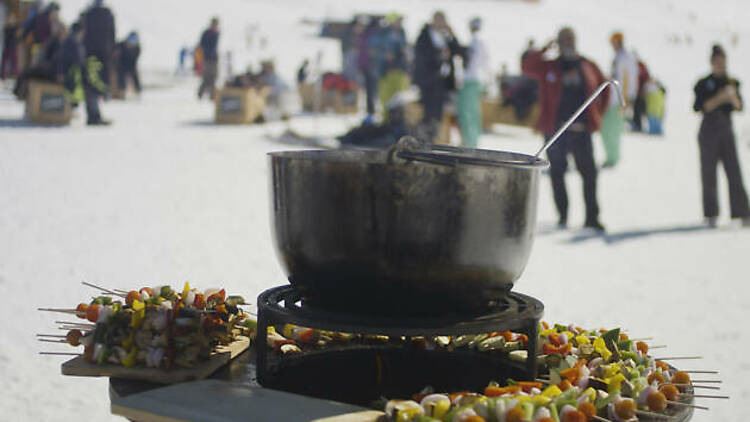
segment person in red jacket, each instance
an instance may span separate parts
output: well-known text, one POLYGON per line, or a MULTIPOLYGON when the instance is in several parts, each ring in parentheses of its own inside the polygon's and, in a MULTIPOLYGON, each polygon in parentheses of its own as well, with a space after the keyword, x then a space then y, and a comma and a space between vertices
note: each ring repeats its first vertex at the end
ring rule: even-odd
MULTIPOLYGON (((565 27, 559 31, 557 39, 548 43, 542 50, 529 50, 522 56, 522 73, 538 81, 539 87, 540 116, 536 128, 548 140, 553 134, 583 103, 600 85, 606 81, 602 73, 595 63, 583 57, 577 52, 575 34, 571 28, 565 27), (556 44, 559 50, 559 57, 551 60, 545 58, 545 53, 556 44)), ((547 152, 550 163, 550 172, 554 197, 559 216, 559 226, 564 229, 567 225, 568 197, 564 177, 568 164, 568 153, 573 154, 577 169, 583 179, 584 197, 586 208, 585 227, 603 231, 604 227, 599 221, 599 210, 596 191, 597 179, 597 168, 594 160, 591 134, 600 128, 603 114, 608 104, 608 92, 606 91, 589 106, 586 112, 579 117, 547 152)))

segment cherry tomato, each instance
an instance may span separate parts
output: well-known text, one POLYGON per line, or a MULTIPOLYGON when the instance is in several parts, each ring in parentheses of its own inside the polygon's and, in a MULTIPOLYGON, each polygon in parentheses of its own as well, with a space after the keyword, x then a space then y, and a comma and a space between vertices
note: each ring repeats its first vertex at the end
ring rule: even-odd
POLYGON ((100 305, 96 304, 89 305, 86 311, 86 318, 90 321, 94 323, 96 323, 98 320, 100 308, 100 305))
POLYGON ((506 422, 523 422, 524 420, 524 416, 525 416, 523 411, 517 407, 512 409, 511 409, 507 412, 506 417, 506 422))
POLYGON ((73 346, 77 346, 80 345, 80 338, 82 337, 82 333, 80 330, 74 329, 75 330, 70 330, 66 335, 66 340, 69 344, 73 346))
POLYGON ((648 383, 651 384, 656 381, 659 385, 665 382, 665 378, 661 372, 652 372, 647 378, 648 383))
POLYGON ((637 350, 641 352, 642 354, 646 355, 648 351, 648 346, 645 342, 641 341, 636 342, 636 346, 637 350))
POLYGON ((583 402, 578 405, 578 410, 583 413, 586 417, 586 420, 589 421, 593 420, 595 418, 593 417, 597 415, 597 410, 595 406, 591 403, 589 402, 583 402))
POLYGON ((679 400, 679 391, 677 387, 673 385, 664 385, 659 388, 660 392, 664 394, 667 400, 671 401, 675 401, 679 400))
POLYGON ((88 304, 84 303, 81 303, 77 306, 76 311, 76 315, 78 318, 85 319, 87 318, 87 313, 88 304))
POLYGON ((650 410, 656 412, 661 412, 667 408, 666 396, 662 393, 657 391, 655 391, 648 395, 647 399, 647 403, 650 410))
POLYGON ((128 292, 125 299, 126 305, 131 306, 132 306, 134 300, 139 300, 140 298, 140 293, 136 291, 133 290, 128 292))
POLYGON ((564 422, 585 422, 588 420, 587 419, 586 415, 582 412, 578 410, 573 410, 568 412, 562 417, 561 421, 564 422))
POLYGON ((636 413, 637 408, 634 401, 631 399, 623 399, 615 403, 615 412, 620 419, 628 420, 634 417, 636 413))

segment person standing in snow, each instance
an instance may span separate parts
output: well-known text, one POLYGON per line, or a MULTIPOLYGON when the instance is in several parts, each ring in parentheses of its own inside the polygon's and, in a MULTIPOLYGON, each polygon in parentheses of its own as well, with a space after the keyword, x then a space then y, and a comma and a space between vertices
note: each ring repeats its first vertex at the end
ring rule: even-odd
POLYGON ((371 63, 378 75, 378 98, 382 106, 383 114, 383 121, 387 121, 388 117, 386 105, 395 94, 408 90, 410 85, 410 79, 408 74, 407 45, 406 35, 402 25, 403 20, 402 16, 396 13, 390 13, 384 20, 385 26, 371 39, 371 63))
POLYGON ((370 46, 372 37, 376 34, 379 29, 378 21, 365 17, 360 18, 360 19, 365 28, 359 35, 357 41, 358 52, 357 61, 358 68, 362 76, 364 84, 366 99, 366 111, 367 115, 363 123, 369 125, 374 124, 375 104, 377 97, 377 76, 375 68, 371 65, 372 61, 370 46))
POLYGON ((209 98, 213 100, 215 95, 215 85, 218 74, 218 63, 219 57, 218 53, 219 27, 219 19, 215 17, 210 20, 210 26, 203 32, 199 43, 202 53, 202 81, 198 91, 198 98, 201 99, 206 90, 209 94, 209 98))
POLYGON ((489 60, 485 44, 479 37, 479 33, 482 23, 480 18, 476 17, 470 21, 471 40, 465 55, 465 67, 463 75, 463 83, 458 96, 458 119, 461 132, 463 146, 475 148, 478 146, 478 140, 482 130, 481 104, 482 80, 486 73, 489 60))
POLYGON ((66 96, 74 107, 78 105, 84 98, 83 77, 83 72, 85 68, 85 50, 83 44, 84 31, 83 27, 80 23, 76 22, 71 27, 68 35, 63 42, 57 59, 56 68, 57 80, 63 84, 66 96))
POLYGON ((16 15, 12 12, 7 18, 3 30, 3 43, 2 56, 0 60, 0 80, 4 80, 7 77, 16 77, 19 72, 18 66, 19 44, 19 34, 20 30, 17 21, 16 15))
MULTIPOLYGON (((522 73, 538 81, 539 87, 540 115, 535 128, 544 135, 544 139, 548 140, 575 112, 596 89, 606 80, 595 63, 579 55, 576 46, 575 34, 571 28, 565 27, 559 31, 556 41, 552 41, 540 50, 527 50, 522 57, 522 73), (556 44, 559 49, 559 57, 551 60, 545 59, 545 53, 556 44)), ((600 128, 603 114, 609 102, 609 91, 604 91, 589 107, 547 151, 548 158, 550 162, 550 173, 554 197, 559 216, 559 227, 567 227, 568 197, 564 178, 568 163, 568 154, 572 153, 575 159, 577 169, 583 179, 584 197, 586 208, 585 227, 603 231, 604 227, 599 221, 599 208, 597 200, 597 170, 594 160, 591 135, 600 128)))
POLYGON ((437 131, 438 124, 443 119, 443 109, 450 93, 455 87, 453 58, 461 53, 461 49, 442 11, 437 11, 433 16, 432 22, 424 26, 417 40, 415 48, 415 61, 413 78, 420 90, 420 101, 424 110, 423 122, 429 129, 428 141, 432 141, 437 131))
POLYGON ((731 218, 741 219, 743 226, 750 227, 750 210, 747 193, 744 187, 736 149, 731 116, 732 112, 743 110, 743 103, 739 90, 740 82, 727 74, 726 53, 720 45, 713 45, 710 61, 712 73, 698 81, 694 88, 695 97, 694 110, 703 114, 703 118, 698 135, 700 151, 703 209, 707 224, 711 227, 716 227, 719 210, 717 196, 717 164, 721 160, 728 180, 730 198, 731 218))
POLYGON ((636 98, 633 104, 633 116, 631 124, 632 130, 636 132, 642 132, 642 122, 646 107, 646 85, 651 78, 647 67, 643 61, 634 54, 639 71, 638 80, 638 89, 636 98))
POLYGON ((136 32, 131 32, 124 41, 118 44, 117 49, 117 76, 119 88, 124 92, 127 88, 127 78, 132 79, 136 93, 140 95, 141 89, 140 80, 137 68, 137 65, 140 54, 140 47, 139 38, 136 32))
POLYGON ((85 99, 88 125, 107 125, 111 122, 102 119, 99 107, 99 101, 101 97, 108 95, 108 83, 110 79, 110 67, 115 47, 115 23, 113 13, 103 4, 103 0, 95 0, 92 6, 83 13, 82 18, 84 29, 84 45, 87 57, 84 75, 85 99))
MULTIPOLYGON (((624 49, 624 38, 622 32, 616 32, 611 36, 610 41, 615 53, 612 68, 611 78, 619 82, 627 105, 632 104, 638 94, 638 66, 634 57, 624 49)), ((624 124, 624 109, 619 103, 617 96, 612 95, 610 99, 610 104, 602 120, 601 135, 606 155, 606 159, 602 166, 606 168, 613 167, 620 161, 620 142, 624 124)))

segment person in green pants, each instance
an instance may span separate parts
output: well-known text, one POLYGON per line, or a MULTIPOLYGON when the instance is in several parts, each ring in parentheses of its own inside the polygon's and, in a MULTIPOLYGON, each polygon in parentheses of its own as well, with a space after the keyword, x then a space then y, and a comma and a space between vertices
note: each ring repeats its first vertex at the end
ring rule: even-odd
MULTIPOLYGON (((612 68, 612 78, 619 82, 626 100, 628 104, 632 104, 637 94, 638 82, 638 69, 637 62, 632 55, 625 50, 623 36, 619 31, 611 36, 610 41, 615 53, 612 68)), ((620 160, 620 140, 624 125, 624 109, 620 106, 616 95, 610 95, 610 104, 602 120, 601 134, 606 156, 606 162, 601 166, 605 168, 614 167, 620 160)))
POLYGON ((471 42, 466 50, 465 59, 465 67, 463 77, 463 83, 458 96, 458 117, 462 140, 462 146, 476 148, 482 129, 481 123, 482 119, 481 114, 482 77, 486 74, 488 59, 487 51, 484 43, 479 37, 479 33, 482 23, 480 18, 473 18, 469 24, 471 32, 471 42))

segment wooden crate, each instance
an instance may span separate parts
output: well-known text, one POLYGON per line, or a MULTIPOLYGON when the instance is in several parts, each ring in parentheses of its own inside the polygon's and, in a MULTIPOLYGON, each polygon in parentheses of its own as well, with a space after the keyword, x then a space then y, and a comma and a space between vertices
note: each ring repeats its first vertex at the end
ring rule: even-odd
POLYGON ((267 87, 259 88, 249 87, 245 88, 225 87, 217 91, 215 99, 215 122, 221 124, 246 124, 254 122, 261 114, 265 107, 266 97, 271 88, 267 87))
POLYGON ((300 97, 303 111, 310 112, 317 110, 315 108, 320 108, 320 104, 316 104, 316 84, 310 83, 302 83, 297 85, 298 93, 300 97))
POLYGON ((64 125, 69 124, 72 116, 71 105, 65 94, 64 87, 60 84, 31 80, 29 84, 28 94, 26 100, 26 115, 32 122, 45 124, 64 125))
POLYGON ((515 110, 512 105, 502 106, 499 100, 483 99, 481 104, 482 110, 482 128, 486 131, 490 131, 493 124, 497 123, 520 126, 533 127, 537 121, 540 113, 540 108, 538 102, 533 106, 531 111, 524 120, 519 120, 516 116, 515 110))
POLYGON ((327 90, 322 92, 322 109, 325 111, 332 111, 338 114, 354 114, 358 112, 359 93, 357 89, 353 89, 345 92, 343 92, 336 90, 327 90))

